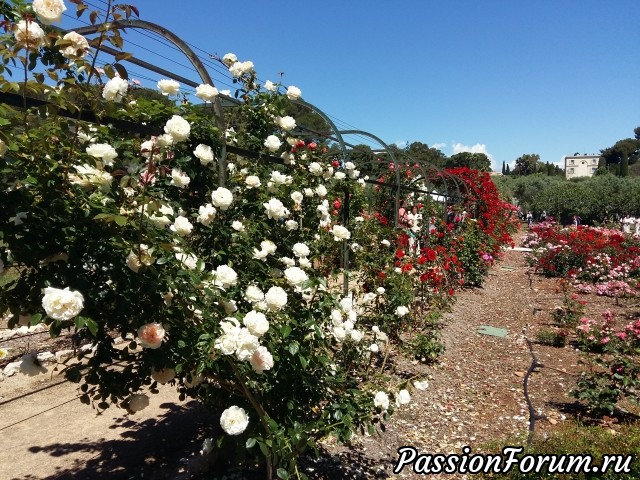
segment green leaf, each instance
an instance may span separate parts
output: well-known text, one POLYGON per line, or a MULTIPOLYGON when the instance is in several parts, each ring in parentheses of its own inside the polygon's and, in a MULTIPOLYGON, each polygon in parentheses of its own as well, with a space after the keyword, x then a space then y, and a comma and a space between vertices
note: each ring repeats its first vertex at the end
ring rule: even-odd
POLYGON ((290 325, 289 324, 285 324, 281 329, 281 334, 283 338, 285 338, 290 334, 292 330, 290 325))
POLYGON ((98 325, 94 320, 90 318, 86 318, 85 321, 85 325, 93 337, 97 337, 98 329, 98 325))
POLYGON ((288 480, 290 477, 289 473, 283 468, 278 468, 277 473, 278 478, 285 480, 288 480))
POLYGON ((42 319, 42 314, 39 313, 32 316, 30 320, 30 325, 32 326, 36 325, 40 323, 42 319))
POLYGON ((289 351, 292 355, 296 355, 299 350, 299 345, 297 341, 294 341, 290 343, 288 347, 289 351))
POLYGON ((252 448, 256 443, 256 439, 254 438, 248 438, 246 442, 245 447, 248 449, 252 448))
POLYGON ((300 363, 302 367, 306 369, 307 365, 308 365, 308 361, 301 355, 300 354, 299 359, 300 363))
POLYGON ((127 217, 119 215, 115 215, 117 216, 114 216, 114 220, 117 225, 122 226, 126 225, 127 221, 128 221, 127 217))
MULTIPOLYGON (((114 68, 122 79, 127 80, 128 78, 128 74, 125 68, 125 67, 118 63, 115 63, 113 66, 114 68)), ((116 60, 120 60, 123 58, 126 58, 127 55, 130 56, 130 54, 123 52, 119 52, 121 53, 116 54, 116 60), (120 56, 121 58, 117 58, 120 56)))

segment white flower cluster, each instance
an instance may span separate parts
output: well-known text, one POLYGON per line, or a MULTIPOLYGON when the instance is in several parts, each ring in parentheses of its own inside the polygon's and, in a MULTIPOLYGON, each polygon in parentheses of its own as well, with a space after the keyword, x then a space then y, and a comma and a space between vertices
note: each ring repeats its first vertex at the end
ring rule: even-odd
POLYGON ((266 347, 260 345, 260 337, 267 333, 269 329, 269 323, 264 313, 254 310, 252 310, 244 315, 242 328, 236 317, 227 317, 220 323, 220 327, 223 333, 214 341, 214 349, 218 350, 224 355, 235 355, 239 361, 248 361, 255 372, 262 374, 264 371, 272 369, 274 365, 273 357, 266 347))
POLYGON ((331 315, 331 324, 332 322, 331 332, 336 341, 340 343, 349 340, 357 343, 361 342, 364 337, 364 332, 355 328, 355 324, 357 320, 359 308, 354 302, 353 298, 350 296, 341 299, 339 303, 340 308, 332 310, 331 315))

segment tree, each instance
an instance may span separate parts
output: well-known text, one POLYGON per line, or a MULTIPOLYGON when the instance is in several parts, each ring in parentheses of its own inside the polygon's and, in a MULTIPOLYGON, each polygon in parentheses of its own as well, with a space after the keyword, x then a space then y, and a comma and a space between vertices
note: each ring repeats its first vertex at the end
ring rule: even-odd
POLYGON ((523 176, 532 174, 538 172, 538 163, 540 160, 540 156, 537 154, 525 154, 518 158, 515 162, 516 164, 513 173, 516 175, 521 175, 523 176))
POLYGON ((506 175, 511 175, 510 167, 507 163, 506 168, 506 175))
POLYGON ((487 155, 482 153, 461 152, 450 157, 446 162, 446 167, 448 168, 467 167, 471 169, 488 172, 491 171, 491 162, 487 155))
POLYGON ((446 157, 442 151, 428 146, 428 145, 421 142, 412 142, 405 150, 406 153, 410 155, 413 159, 429 163, 441 168, 444 167, 446 161, 446 157))
POLYGON ((506 174, 505 161, 504 162, 503 160, 501 173, 504 175, 506 174))

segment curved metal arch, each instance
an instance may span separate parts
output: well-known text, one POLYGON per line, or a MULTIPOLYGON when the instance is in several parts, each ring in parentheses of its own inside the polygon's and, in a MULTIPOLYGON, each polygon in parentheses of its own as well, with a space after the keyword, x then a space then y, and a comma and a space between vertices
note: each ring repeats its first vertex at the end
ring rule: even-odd
MULTIPOLYGON (((157 24, 142 20, 132 19, 128 19, 112 23, 113 28, 121 29, 130 28, 148 30, 161 36, 177 47, 189 60, 200 77, 203 83, 215 86, 211 76, 198 57, 188 45, 176 35, 167 29, 157 24)), ((129 57, 126 61, 165 75, 175 79, 193 87, 198 87, 196 83, 165 70, 154 66, 146 62, 139 60, 134 57, 129 57)), ((213 106, 214 116, 220 131, 221 138, 224 139, 224 133, 226 129, 222 105, 218 96, 212 102, 213 106)), ((220 186, 224 186, 226 178, 226 152, 225 141, 221 142, 222 156, 218 166, 218 170, 220 186)), ((86 35, 98 33, 102 24, 97 24, 86 27, 82 27, 74 30, 79 34, 86 35)), ((117 51, 107 46, 101 46, 99 49, 111 54, 117 53, 117 51)))

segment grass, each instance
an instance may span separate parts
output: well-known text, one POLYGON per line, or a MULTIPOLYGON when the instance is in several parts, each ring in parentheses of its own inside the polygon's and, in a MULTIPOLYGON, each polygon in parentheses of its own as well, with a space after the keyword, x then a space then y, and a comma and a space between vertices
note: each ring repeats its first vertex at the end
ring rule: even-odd
MULTIPOLYGON (((507 473, 481 475, 477 478, 525 479, 600 480, 617 479, 640 480, 640 460, 637 455, 640 450, 640 424, 618 425, 614 433, 609 427, 596 426, 582 426, 574 423, 565 426, 560 430, 543 436, 539 435, 534 438, 531 448, 524 453, 531 455, 543 455, 548 454, 561 455, 565 454, 580 455, 591 455, 593 459, 592 466, 601 465, 603 455, 633 455, 629 473, 613 473, 614 461, 605 473, 583 473, 552 474, 547 471, 524 474, 513 468, 507 473)), ((505 446, 521 446, 526 444, 526 440, 521 438, 498 442, 493 442, 481 450, 485 452, 499 453, 505 446)))

